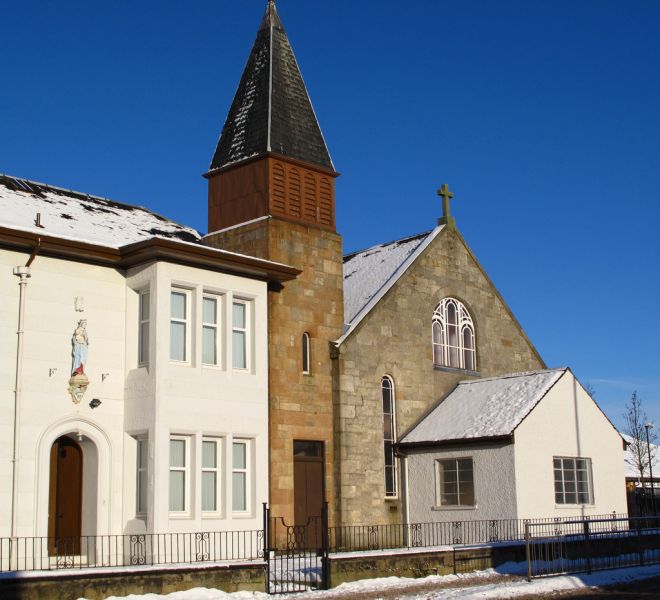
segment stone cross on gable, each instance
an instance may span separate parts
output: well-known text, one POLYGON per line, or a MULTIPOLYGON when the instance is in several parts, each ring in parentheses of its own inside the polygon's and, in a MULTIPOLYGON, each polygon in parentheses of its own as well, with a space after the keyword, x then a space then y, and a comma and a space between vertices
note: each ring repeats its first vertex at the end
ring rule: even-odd
POLYGON ((454 218, 450 216, 450 201, 454 195, 449 189, 448 185, 446 183, 442 183, 441 188, 437 191, 437 195, 442 197, 443 216, 438 220, 438 224, 444 224, 450 226, 454 226, 455 222, 454 218))

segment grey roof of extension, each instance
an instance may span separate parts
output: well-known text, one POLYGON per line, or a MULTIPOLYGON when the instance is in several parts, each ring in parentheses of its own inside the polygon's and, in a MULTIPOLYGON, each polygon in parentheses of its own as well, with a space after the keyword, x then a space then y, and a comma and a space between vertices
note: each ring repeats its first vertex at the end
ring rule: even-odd
POLYGON ((421 445, 474 440, 510 436, 519 425, 563 375, 568 372, 567 367, 510 374, 498 377, 460 382, 443 400, 414 426, 399 442, 403 445, 421 445))
POLYGON ((269 2, 250 55, 225 123, 210 167, 212 171, 250 158, 272 152, 334 170, 332 162, 293 51, 273 2, 269 2))

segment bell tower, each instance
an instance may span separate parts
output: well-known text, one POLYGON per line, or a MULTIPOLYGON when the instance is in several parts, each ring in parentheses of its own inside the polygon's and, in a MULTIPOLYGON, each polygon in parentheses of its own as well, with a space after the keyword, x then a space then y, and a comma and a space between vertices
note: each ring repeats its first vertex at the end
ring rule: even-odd
POLYGON ((334 180, 337 176, 290 43, 272 0, 269 1, 208 171, 208 233, 204 240, 208 245, 288 264, 301 270, 301 274, 282 289, 269 291, 269 402, 270 454, 269 493, 272 515, 284 517, 288 523, 299 523, 319 514, 322 500, 329 502, 331 523, 334 516, 333 372, 328 343, 341 337, 343 324, 343 266, 341 237, 336 232, 334 180))

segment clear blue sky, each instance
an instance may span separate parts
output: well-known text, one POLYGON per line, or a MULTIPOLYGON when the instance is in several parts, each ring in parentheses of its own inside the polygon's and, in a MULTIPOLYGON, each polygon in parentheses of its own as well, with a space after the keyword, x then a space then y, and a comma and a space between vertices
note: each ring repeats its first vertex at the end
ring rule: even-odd
MULTIPOLYGON (((456 194, 453 206, 458 226, 549 366, 569 365, 583 382, 590 382, 605 412, 619 425, 626 400, 637 388, 649 415, 660 428, 660 2, 653 0, 460 1, 278 0, 277 6, 291 40, 337 169, 338 225, 347 252, 430 229, 440 214, 439 183, 447 181, 456 194)), ((4 3, 0 41, 3 70, 0 82, 0 171, 145 206, 206 232, 206 182, 200 176, 207 168, 266 4, 265 0, 215 0, 93 3, 76 0, 62 3, 28 1, 4 3)))

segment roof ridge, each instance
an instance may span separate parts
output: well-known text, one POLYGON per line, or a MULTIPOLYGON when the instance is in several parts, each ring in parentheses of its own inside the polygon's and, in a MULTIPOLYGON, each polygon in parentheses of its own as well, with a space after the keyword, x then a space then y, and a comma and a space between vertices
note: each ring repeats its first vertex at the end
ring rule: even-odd
POLYGON ((471 380, 465 380, 459 381, 457 385, 463 385, 476 384, 498 380, 509 379, 556 372, 560 372, 569 370, 569 367, 556 367, 558 368, 541 369, 519 372, 514 372, 490 377, 471 380))
POLYGON ((422 238, 426 237, 431 234, 434 230, 433 229, 424 232, 407 236, 403 238, 397 239, 391 241, 373 245, 369 247, 346 254, 343 257, 344 262, 348 261, 359 254, 362 254, 370 250, 378 248, 382 248, 397 243, 401 243, 406 242, 412 240, 416 238, 422 238))

